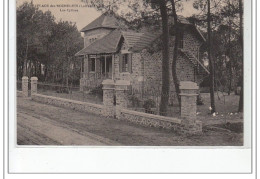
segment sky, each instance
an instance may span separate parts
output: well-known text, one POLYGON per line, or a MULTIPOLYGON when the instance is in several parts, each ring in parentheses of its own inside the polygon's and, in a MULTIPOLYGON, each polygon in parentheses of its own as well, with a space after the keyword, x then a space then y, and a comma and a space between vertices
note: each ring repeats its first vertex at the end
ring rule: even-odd
MULTIPOLYGON (((70 21, 76 23, 78 30, 80 30, 99 16, 101 15, 101 12, 99 12, 92 7, 83 7, 81 6, 86 6, 86 4, 82 2, 80 1, 82 0, 33 0, 33 2, 36 6, 39 5, 39 9, 43 11, 45 11, 50 10, 54 16, 57 22, 58 21, 60 20, 65 21, 70 21), (70 7, 56 7, 63 5, 70 5, 70 7), (79 6, 77 7, 71 7, 73 6, 79 6)), ((194 0, 190 0, 188 1, 183 3, 184 7, 182 12, 178 13, 186 17, 190 16, 195 13, 197 11, 193 8, 192 4, 194 0)), ((17 7, 24 3, 25 2, 31 2, 31 0, 17 0, 17 7)))

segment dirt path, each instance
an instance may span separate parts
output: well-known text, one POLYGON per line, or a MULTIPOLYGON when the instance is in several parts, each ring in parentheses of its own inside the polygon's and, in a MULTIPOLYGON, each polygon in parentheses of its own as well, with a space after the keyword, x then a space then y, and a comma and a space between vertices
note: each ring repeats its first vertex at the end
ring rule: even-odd
POLYGON ((223 131, 205 130, 202 135, 187 137, 178 135, 172 131, 145 127, 140 126, 111 118, 105 118, 91 114, 76 111, 53 106, 34 102, 28 99, 17 97, 17 141, 19 145, 110 145, 153 146, 189 146, 194 145, 198 146, 213 145, 226 145, 230 146, 237 145, 242 145, 242 139, 243 135, 240 133, 227 132, 223 131))

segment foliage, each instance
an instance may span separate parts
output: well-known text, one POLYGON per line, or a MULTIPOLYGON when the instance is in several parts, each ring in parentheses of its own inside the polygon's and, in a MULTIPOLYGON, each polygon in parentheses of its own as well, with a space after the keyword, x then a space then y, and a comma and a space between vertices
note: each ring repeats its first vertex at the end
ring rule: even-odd
POLYGON ((75 58, 75 53, 83 48, 83 40, 80 33, 77 29, 76 25, 70 22, 62 21, 57 22, 51 12, 49 11, 44 12, 40 10, 32 3, 25 2, 21 6, 17 7, 17 78, 20 79, 23 75, 32 76, 37 76, 40 81, 45 81, 66 84, 68 87, 69 84, 77 84, 76 80, 80 79, 80 61, 75 58))
POLYGON ((92 89, 91 88, 90 94, 96 96, 101 97, 99 98, 103 98, 103 88, 102 90, 103 86, 102 84, 98 86, 92 89))
POLYGON ((144 105, 143 106, 145 110, 146 113, 151 113, 153 107, 154 109, 156 106, 156 104, 154 100, 150 99, 149 99, 145 101, 144 100, 144 105))
POLYGON ((139 97, 135 95, 129 95, 128 99, 132 105, 132 107, 140 107, 141 103, 141 101, 139 97))
POLYGON ((196 104, 197 102, 197 105, 204 105, 203 99, 202 98, 200 94, 197 96, 196 104))

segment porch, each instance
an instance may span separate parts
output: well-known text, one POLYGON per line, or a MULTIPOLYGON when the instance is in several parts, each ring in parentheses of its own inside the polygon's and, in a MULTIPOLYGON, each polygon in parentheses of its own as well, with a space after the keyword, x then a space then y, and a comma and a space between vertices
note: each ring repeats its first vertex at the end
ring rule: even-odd
POLYGON ((102 82, 103 80, 108 79, 113 79, 114 69, 114 55, 110 54, 105 54, 103 55, 86 55, 82 61, 81 75, 80 86, 83 87, 91 88, 99 86, 102 82))

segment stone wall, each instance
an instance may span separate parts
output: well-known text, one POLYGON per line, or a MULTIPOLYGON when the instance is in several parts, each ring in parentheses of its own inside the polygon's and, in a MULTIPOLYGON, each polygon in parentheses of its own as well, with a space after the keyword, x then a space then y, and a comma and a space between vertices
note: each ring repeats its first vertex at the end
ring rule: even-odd
POLYGON ((104 116, 105 117, 115 117, 116 119, 128 121, 141 125, 149 127, 162 128, 176 131, 178 133, 188 135, 198 134, 202 132, 202 125, 201 121, 196 120, 196 98, 198 87, 196 83, 190 82, 182 82, 180 86, 182 103, 181 108, 181 113, 182 119, 173 118, 150 114, 139 112, 134 111, 126 109, 128 101, 127 96, 128 86, 130 86, 130 81, 119 80, 115 82, 112 80, 106 80, 102 82, 103 86, 103 104, 105 105, 100 105, 77 101, 49 96, 37 94, 37 85, 36 88, 36 93, 32 93, 31 99, 35 101, 52 105, 71 109, 79 111, 91 113, 104 116), (114 98, 116 101, 116 105, 114 105, 114 98))
POLYGON ((198 57, 199 49, 199 48, 202 44, 203 42, 201 40, 200 41, 196 35, 195 37, 194 31, 193 33, 191 29, 187 29, 186 27, 186 30, 184 32, 184 38, 183 45, 183 49, 186 50, 190 51, 195 57, 198 57))
MULTIPOLYGON (((146 51, 148 50, 144 50, 140 53, 141 59, 139 60, 143 61, 143 67, 144 87, 144 91, 155 91, 155 93, 160 93, 162 80, 162 55, 161 51, 152 54, 148 52, 146 51)), ((178 56, 176 68, 179 81, 191 81, 198 82, 199 80, 195 75, 195 67, 192 63, 184 54, 180 53, 179 52, 179 56, 178 56)), ((199 47, 200 47, 202 43, 203 42, 197 38, 188 28, 184 33, 184 40, 183 49, 186 50, 190 51, 194 56, 198 57, 199 47)), ((172 69, 173 53, 174 47, 170 48, 170 55, 169 53, 170 60, 169 64, 170 86, 170 93, 172 94, 170 97, 172 101, 174 97, 176 100, 175 92, 175 88, 172 77, 172 69)))
POLYGON ((117 116, 119 119, 128 121, 134 123, 144 126, 149 127, 162 128, 166 129, 179 130, 182 124, 181 125, 181 120, 176 118, 172 118, 166 117, 150 114, 140 112, 124 109, 122 109, 119 114, 121 116, 117 116))
POLYGON ((133 123, 147 127, 150 127, 161 128, 175 131, 177 133, 187 135, 191 135, 198 134, 202 132, 202 122, 197 120, 193 123, 192 124, 188 123, 184 120, 183 119, 173 118, 161 116, 150 114, 134 111, 125 109, 121 109, 119 113, 117 113, 117 118, 121 120, 129 121, 129 122, 133 123))
POLYGON ((83 112, 87 112, 99 115, 103 115, 104 106, 90 103, 83 102, 72 100, 50 96, 38 94, 32 94, 31 96, 32 100, 39 102, 56 106, 61 107, 72 109, 83 112))
POLYGON ((195 74, 195 70, 194 66, 191 61, 184 56, 184 54, 180 53, 179 54, 178 60, 177 62, 176 69, 179 81, 194 81, 196 82, 195 74))

